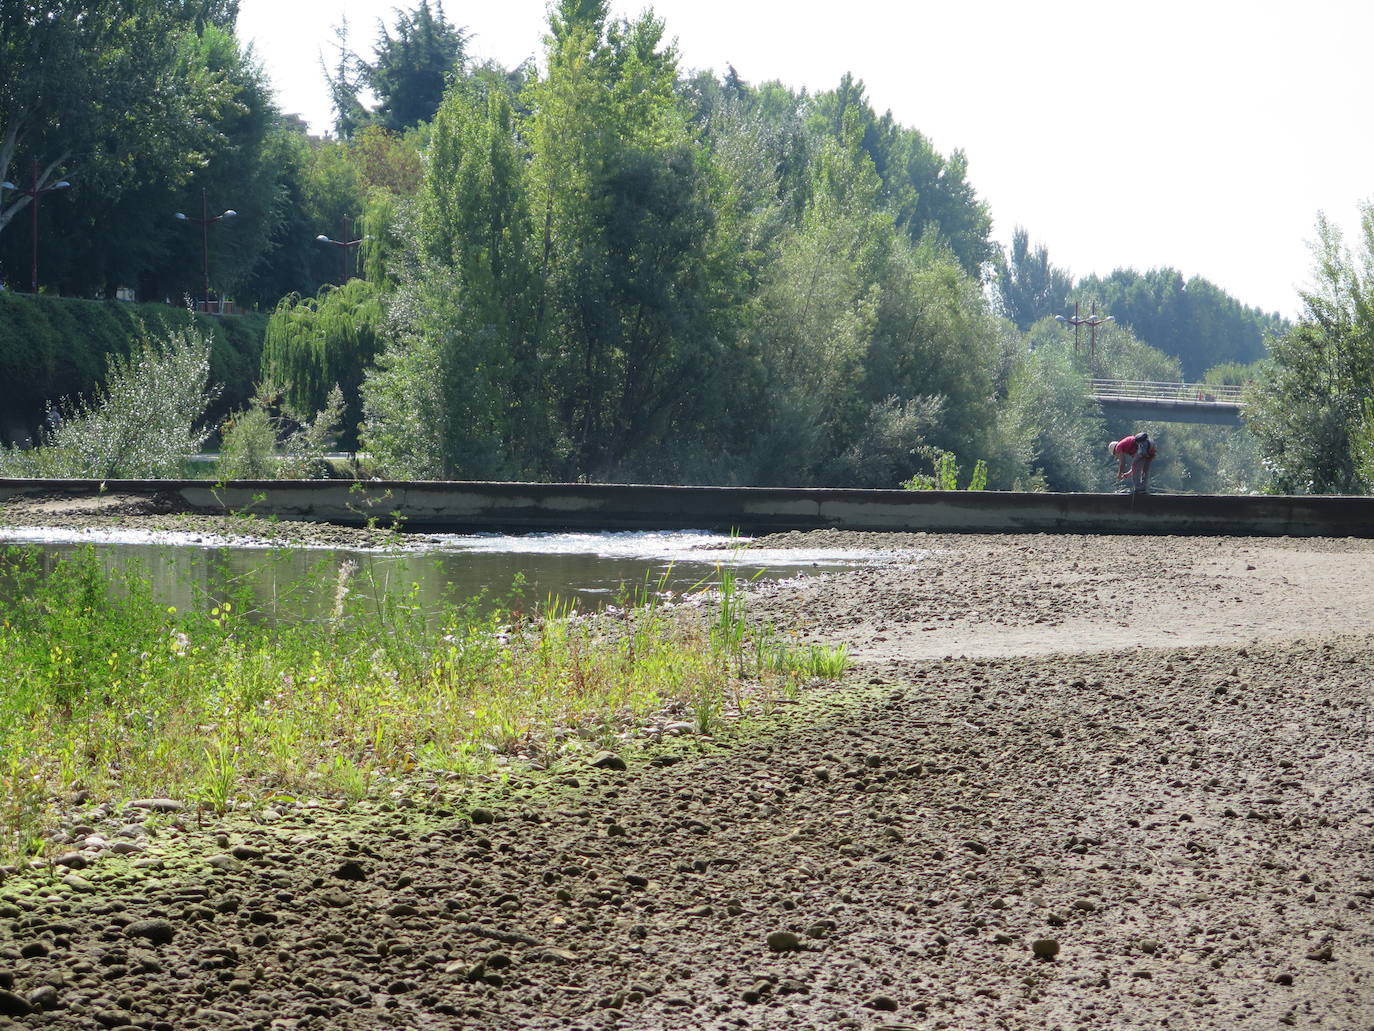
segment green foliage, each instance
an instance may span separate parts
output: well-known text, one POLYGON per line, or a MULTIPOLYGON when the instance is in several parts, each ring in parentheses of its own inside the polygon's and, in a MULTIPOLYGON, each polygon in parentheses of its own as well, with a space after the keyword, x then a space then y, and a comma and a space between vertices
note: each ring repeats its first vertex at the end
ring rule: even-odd
POLYGON ((373 61, 366 61, 348 50, 342 40, 346 38, 346 25, 338 31, 341 39, 338 63, 333 74, 328 76, 336 111, 336 131, 341 138, 349 138, 363 128, 375 125, 394 132, 404 130, 430 120, 439 106, 450 78, 462 68, 467 33, 447 22, 441 2, 433 8, 428 0, 421 0, 411 11, 394 10, 395 25, 391 28, 380 22, 373 61), (375 110, 368 111, 360 99, 364 90, 370 91, 378 100, 375 110))
POLYGON ((77 783, 114 798, 156 793, 195 799, 208 810, 280 792, 356 798, 419 771, 488 772, 494 755, 534 757, 546 766, 585 758, 585 750, 623 746, 629 730, 655 714, 692 707, 712 728, 790 694, 812 676, 840 676, 848 658, 840 649, 784 648, 770 635, 736 622, 738 595, 728 602, 724 636, 708 623, 676 618, 652 604, 630 606, 611 625, 556 606, 533 617, 471 605, 424 613, 405 592, 389 591, 350 563, 281 590, 290 598, 316 589, 333 596, 329 619, 258 618, 241 598, 217 599, 200 612, 178 612, 158 603, 142 570, 106 574, 92 549, 43 568, 37 555, 15 549, 0 556, 7 587, 0 611, 0 859, 31 850, 56 812, 49 807, 77 783))
POLYGON ((225 480, 268 479, 277 475, 277 454, 278 436, 276 423, 261 392, 249 408, 229 416, 221 427, 221 445, 216 475, 225 480))
POLYGON ((310 417, 297 411, 280 409, 281 397, 273 386, 261 384, 249 408, 233 415, 225 423, 217 472, 222 479, 262 479, 267 478, 300 479, 329 477, 330 471, 325 456, 337 430, 344 410, 344 396, 337 385, 330 390, 324 407, 310 417))
POLYGON ((1088 376, 1075 365, 1071 338, 1065 340, 1054 323, 1043 323, 1044 342, 1031 351, 1012 373, 1000 424, 1005 457, 1015 464, 1007 478, 1019 487, 1044 486, 1057 491, 1088 491, 1101 489, 1107 481, 1100 456, 1109 437, 1098 408, 1088 397, 1088 376))
POLYGON ((996 264, 996 285, 1002 313, 1024 332, 1041 319, 1063 313, 1073 289, 1072 275, 1050 264, 1047 246, 1040 244, 1032 250, 1027 229, 1018 226, 1014 231, 1010 253, 999 252, 996 264))
POLYGON ((48 433, 44 446, 28 450, 5 448, 0 451, 0 468, 5 475, 103 479, 112 478, 163 478, 175 476, 184 460, 197 452, 209 434, 201 424, 213 395, 208 383, 210 346, 207 340, 187 332, 160 343, 145 339, 130 357, 112 356, 104 384, 89 399, 64 399, 64 421, 48 433))
POLYGON ((1200 276, 1185 281, 1179 272, 1165 268, 1142 273, 1121 268, 1104 279, 1090 277, 1077 283, 1074 293, 1083 300, 1082 311, 1087 311, 1087 298, 1097 299, 1099 309, 1131 329, 1137 338, 1179 359, 1184 377, 1191 381, 1199 380, 1207 369, 1226 362, 1252 363, 1265 355, 1266 341, 1288 328, 1280 316, 1244 306, 1200 276))
POLYGON ((210 341, 210 381, 225 386, 208 412, 211 419, 247 402, 259 364, 266 318, 252 314, 233 318, 214 318, 159 304, 144 305, 28 296, 0 291, 0 408, 17 427, 37 427, 51 399, 94 393, 103 379, 109 357, 133 355, 144 338, 166 338, 191 331, 210 341))
POLYGON ((1274 489, 1282 493, 1362 493, 1374 486, 1368 478, 1370 429, 1368 399, 1374 391, 1374 204, 1362 205, 1360 250, 1352 256, 1338 229, 1323 218, 1319 220, 1314 290, 1303 294, 1303 315, 1294 329, 1272 345, 1269 359, 1261 364, 1259 378, 1247 393, 1246 422, 1256 438, 1274 489))
MULTIPOLYGON (((933 470, 931 474, 917 473, 901 483, 901 488, 909 490, 928 490, 957 491, 960 469, 955 453, 932 448, 924 449, 925 456, 932 462, 933 470)), ((978 459, 964 490, 979 491, 987 489, 988 467, 986 460, 978 459)))
POLYGON ((360 389, 365 372, 382 346, 383 318, 380 290, 367 280, 352 279, 339 288, 325 288, 318 297, 287 296, 279 305, 266 326, 261 371, 264 380, 281 385, 288 407, 300 412, 313 411, 323 408, 332 389, 341 388, 345 402, 345 447, 353 450, 356 440, 356 428, 362 416, 360 389))

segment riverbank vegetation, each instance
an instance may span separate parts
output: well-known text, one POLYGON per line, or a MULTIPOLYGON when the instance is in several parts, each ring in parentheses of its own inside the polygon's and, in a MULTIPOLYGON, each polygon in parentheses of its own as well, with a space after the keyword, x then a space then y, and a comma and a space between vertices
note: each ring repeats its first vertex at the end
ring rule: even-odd
MULTIPOLYGON (((1005 251, 991 238, 993 218, 962 152, 940 153, 926 136, 877 109, 855 75, 819 93, 682 67, 665 24, 649 13, 618 20, 600 0, 554 3, 542 58, 511 70, 468 58, 465 31, 422 0, 382 33, 370 57, 340 49, 328 75, 336 102, 335 138, 317 139, 272 104, 270 85, 234 33, 235 4, 143 4, 137 19, 97 2, 78 26, 59 19, 26 23, 3 44, 17 112, 33 106, 32 84, 49 83, 53 100, 16 128, 12 170, 36 159, 41 183, 66 174, 74 186, 43 207, 42 279, 65 293, 184 301, 201 295, 208 262, 212 293, 273 314, 261 365, 211 374, 239 411, 266 381, 298 412, 322 409, 333 385, 343 390, 342 445, 359 440, 383 475, 894 487, 925 471, 925 455, 948 451, 986 464, 988 488, 1102 489, 1107 483, 1100 442, 1134 427, 1106 426, 1082 400, 1090 375, 1166 379, 1219 363, 1251 363, 1283 323, 1168 269, 1076 281, 1021 229, 1005 251), (140 125, 168 127, 155 160, 116 161, 127 125, 104 125, 87 72, 64 77, 65 65, 89 49, 128 83, 181 83, 181 89, 148 93, 140 125), (1077 306, 1115 312, 1092 348, 1051 320, 1077 306), (200 213, 236 209, 201 241, 167 212, 200 213)), ((1242 487, 1212 456, 1253 446, 1246 435, 1150 426, 1163 445, 1157 484, 1187 490, 1242 487)), ((11 222, 28 198, 0 197, 0 262, 14 280, 29 243, 11 222)), ((36 414, 55 396, 27 399, 36 414)))
POLYGON ((793 644, 749 622, 736 580, 724 569, 720 589, 702 611, 665 607, 650 589, 612 613, 586 618, 567 605, 487 604, 424 612, 411 596, 372 582, 353 565, 273 592, 279 607, 266 611, 245 583, 235 596, 208 600, 202 611, 176 611, 158 602, 143 571, 106 572, 92 550, 43 568, 33 553, 14 549, 2 557, 6 589, 0 602, 0 665, 7 671, 0 699, 0 853, 16 854, 39 847, 43 828, 76 789, 101 798, 170 797, 212 812, 242 803, 261 804, 279 796, 385 797, 416 782, 484 773, 509 760, 577 766, 603 750, 628 750, 650 730, 675 722, 679 729, 708 734, 792 694, 811 677, 837 677, 845 667, 845 651, 793 644), (327 613, 318 620, 291 617, 301 610, 327 613))

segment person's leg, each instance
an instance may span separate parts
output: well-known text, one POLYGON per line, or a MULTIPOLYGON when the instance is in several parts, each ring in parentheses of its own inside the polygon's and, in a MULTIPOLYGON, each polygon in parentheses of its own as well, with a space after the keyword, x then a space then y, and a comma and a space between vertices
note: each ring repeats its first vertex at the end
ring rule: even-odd
POLYGON ((1147 456, 1141 459, 1140 463, 1141 471, 1140 482, 1138 489, 1143 492, 1148 492, 1149 488, 1149 473, 1152 462, 1152 458, 1147 456))

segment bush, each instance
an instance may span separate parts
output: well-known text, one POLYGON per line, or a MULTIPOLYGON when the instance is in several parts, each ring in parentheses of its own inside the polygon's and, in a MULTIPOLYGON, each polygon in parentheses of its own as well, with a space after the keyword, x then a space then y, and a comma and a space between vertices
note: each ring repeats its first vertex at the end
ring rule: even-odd
POLYGON ((222 319, 160 304, 134 304, 26 295, 0 290, 0 410, 17 425, 37 426, 50 400, 61 397, 91 396, 103 380, 110 356, 132 356, 147 338, 165 339, 174 334, 192 331, 209 341, 209 378, 223 388, 207 415, 213 419, 247 403, 252 394, 262 350, 266 316, 251 314, 222 319))
POLYGON ((209 435, 201 425, 214 394, 208 383, 210 342, 188 329, 159 344, 145 337, 131 356, 111 355, 105 383, 86 399, 64 399, 65 420, 50 426, 46 445, 29 450, 0 447, 0 473, 11 476, 90 478, 163 478, 177 475, 184 459, 198 451, 209 435))

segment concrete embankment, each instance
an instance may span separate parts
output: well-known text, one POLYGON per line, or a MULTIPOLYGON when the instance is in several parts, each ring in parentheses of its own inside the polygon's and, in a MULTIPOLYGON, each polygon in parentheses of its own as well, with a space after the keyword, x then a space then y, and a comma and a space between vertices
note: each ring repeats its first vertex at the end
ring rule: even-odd
POLYGON ((337 523, 354 526, 373 524, 431 531, 708 528, 754 533, 826 528, 873 531, 1106 533, 1110 534, 1374 537, 1374 498, 1335 496, 1202 496, 876 490, 414 481, 283 481, 129 480, 115 481, 0 479, 0 503, 18 496, 127 494, 156 497, 172 509, 337 523))

